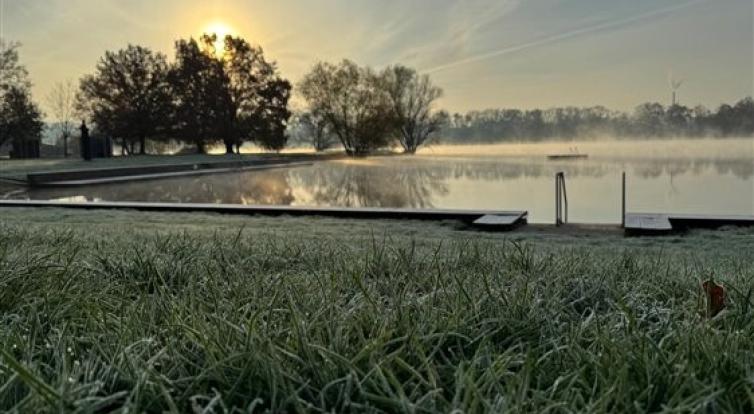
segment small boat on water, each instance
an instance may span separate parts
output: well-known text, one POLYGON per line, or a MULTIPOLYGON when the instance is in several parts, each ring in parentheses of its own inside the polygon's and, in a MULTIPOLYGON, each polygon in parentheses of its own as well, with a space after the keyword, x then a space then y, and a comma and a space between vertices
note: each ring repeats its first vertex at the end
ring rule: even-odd
POLYGON ((568 153, 561 153, 551 154, 547 155, 547 159, 552 160, 561 160, 584 159, 588 159, 588 154, 579 153, 577 146, 572 148, 570 148, 568 153))
POLYGON ((553 154, 547 155, 547 158, 551 160, 577 159, 586 159, 588 158, 588 154, 571 154, 565 153, 567 154, 553 154))

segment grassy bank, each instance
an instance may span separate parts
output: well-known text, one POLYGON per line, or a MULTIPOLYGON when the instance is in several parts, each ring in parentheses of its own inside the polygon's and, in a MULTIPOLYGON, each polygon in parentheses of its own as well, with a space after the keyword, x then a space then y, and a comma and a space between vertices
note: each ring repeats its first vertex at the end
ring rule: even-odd
POLYGON ((309 411, 404 412, 601 411, 752 411, 754 332, 750 290, 754 276, 754 231, 737 229, 657 239, 625 239, 615 233, 598 231, 558 234, 536 230, 508 235, 470 232, 453 223, 373 222, 326 219, 262 218, 52 210, 0 209, 0 410, 103 412, 127 408, 132 412, 190 412, 309 411), (729 308, 709 321, 699 315, 699 282, 712 274, 728 286, 729 308))

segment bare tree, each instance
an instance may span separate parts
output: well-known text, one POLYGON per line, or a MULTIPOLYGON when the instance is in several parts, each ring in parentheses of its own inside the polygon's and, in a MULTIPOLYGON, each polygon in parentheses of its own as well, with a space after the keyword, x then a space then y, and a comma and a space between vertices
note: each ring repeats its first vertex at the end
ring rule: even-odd
POLYGON ((76 114, 76 88, 72 80, 69 80, 55 84, 47 97, 47 104, 57 124, 56 126, 63 144, 64 157, 68 157, 68 140, 72 135, 76 127, 74 118, 76 114))
POLYGON ((299 113, 295 118, 294 122, 304 135, 306 141, 312 145, 316 152, 320 152, 328 149, 332 147, 337 143, 337 139, 331 131, 327 119, 320 113, 316 111, 299 113))
POLYGON ((418 147, 426 143, 447 121, 448 115, 443 112, 433 113, 433 103, 443 95, 442 89, 433 85, 428 75, 420 75, 413 69, 399 65, 385 69, 382 75, 385 87, 390 98, 393 119, 399 136, 399 141, 405 153, 415 154, 418 147))
POLYGON ((306 100, 310 111, 321 114, 327 122, 332 133, 336 135, 349 155, 365 155, 376 149, 387 147, 390 143, 392 124, 390 117, 390 103, 383 86, 382 78, 366 67, 362 68, 350 61, 345 60, 338 65, 327 63, 318 63, 304 78, 299 87, 299 91, 306 100))

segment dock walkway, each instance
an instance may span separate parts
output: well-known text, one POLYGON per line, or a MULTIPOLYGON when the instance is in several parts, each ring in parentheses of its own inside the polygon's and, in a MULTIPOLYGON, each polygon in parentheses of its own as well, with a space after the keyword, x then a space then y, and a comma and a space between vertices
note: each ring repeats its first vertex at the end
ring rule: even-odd
POLYGON ((625 223, 625 231, 627 235, 654 235, 669 234, 678 231, 694 228, 717 228, 725 226, 754 226, 754 216, 738 215, 711 215, 677 214, 641 213, 627 213, 625 223))
POLYGON ((428 220, 439 221, 448 220, 459 221, 479 228, 498 231, 507 231, 526 224, 528 219, 528 212, 524 211, 457 210, 441 209, 372 208, 349 208, 261 205, 212 204, 189 203, 100 202, 68 202, 33 200, 0 200, 0 207, 43 207, 81 209, 121 209, 160 212, 195 212, 246 215, 289 216, 317 216, 361 219, 428 220))

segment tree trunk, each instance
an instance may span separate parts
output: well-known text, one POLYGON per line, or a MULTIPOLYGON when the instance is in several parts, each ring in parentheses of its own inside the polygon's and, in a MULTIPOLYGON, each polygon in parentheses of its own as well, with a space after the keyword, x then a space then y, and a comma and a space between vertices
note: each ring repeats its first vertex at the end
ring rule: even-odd
POLYGON ((67 158, 68 156, 68 137, 67 135, 63 135, 63 142, 64 158, 67 158))
POLYGON ((224 142, 226 149, 226 155, 234 154, 233 142, 229 140, 225 140, 224 142))
POLYGON ((145 155, 146 153, 146 137, 142 136, 141 138, 140 136, 140 155, 145 155))

